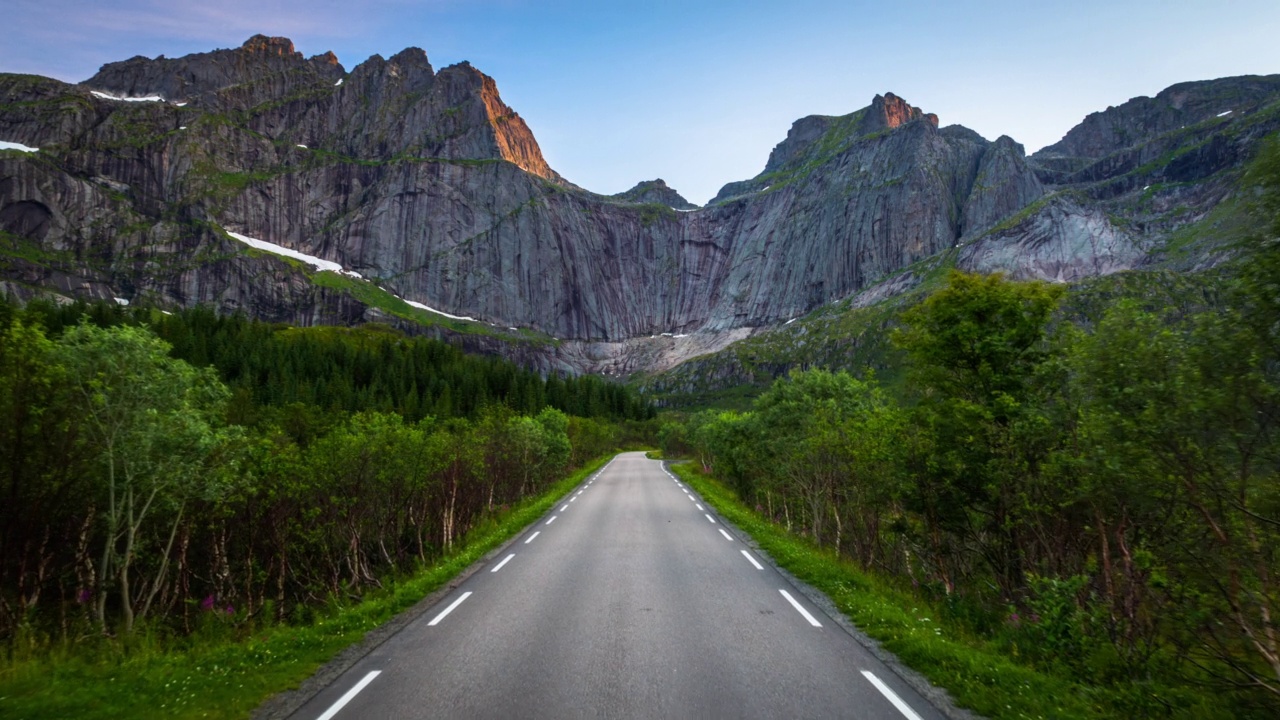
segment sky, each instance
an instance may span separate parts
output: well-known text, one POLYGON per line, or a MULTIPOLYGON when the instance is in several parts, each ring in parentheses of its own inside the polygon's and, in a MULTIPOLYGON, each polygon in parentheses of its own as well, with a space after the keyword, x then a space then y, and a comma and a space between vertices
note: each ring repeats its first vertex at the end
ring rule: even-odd
POLYGON ((900 0, 668 1, 562 0, 306 0, 3 0, 7 31, 0 49, 0 72, 35 73, 75 83, 91 77, 102 64, 138 55, 171 57, 239 45, 256 33, 289 37, 307 57, 333 50, 348 71, 373 54, 389 57, 407 46, 422 47, 436 69, 466 60, 495 79, 504 100, 527 121, 551 166, 575 184, 606 195, 624 191, 643 180, 662 178, 689 200, 702 205, 726 183, 756 176, 795 120, 811 114, 842 115, 866 106, 876 94, 891 92, 940 117, 941 125, 962 124, 993 140, 1007 134, 1032 151, 1057 141, 1086 115, 1180 82, 1238 75, 1280 73, 1280 3, 1275 0, 1127 0, 1055 2, 1036 0, 900 0))

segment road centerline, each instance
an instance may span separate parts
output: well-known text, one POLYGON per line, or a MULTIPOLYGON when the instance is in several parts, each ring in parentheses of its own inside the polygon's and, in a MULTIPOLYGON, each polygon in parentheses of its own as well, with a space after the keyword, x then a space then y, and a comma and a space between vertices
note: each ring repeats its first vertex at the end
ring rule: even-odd
POLYGON ((468 598, 473 594, 470 590, 464 593, 428 623, 428 626, 435 626, 439 623, 468 598))
POLYGON ((361 691, 382 672, 378 670, 370 672, 361 680, 331 706, 316 720, 330 720, 361 691))
POLYGON ((885 696, 899 711, 901 714, 909 720, 923 720, 918 714, 890 688, 873 673, 864 669, 862 673, 881 694, 885 696))
POLYGON ((821 623, 798 602, 784 589, 779 589, 779 591, 786 600, 814 627, 822 627, 821 623))
POLYGON ((545 525, 549 525, 556 520, 558 516, 557 516, 552 515, 551 518, 546 521, 545 525))
POLYGON ((515 557, 514 552, 505 557, 499 564, 492 568, 490 572, 495 572, 495 573, 508 563, 511 559, 515 557))
POLYGON ((744 557, 758 570, 763 570, 763 566, 753 558, 747 550, 744 549, 740 551, 744 557))
POLYGON ((536 531, 523 543, 528 544, 532 542, 540 533, 540 531, 536 531))
POLYGON ((731 541, 733 540, 732 536, 728 533, 722 528, 719 528, 719 532, 724 536, 726 540, 731 541))

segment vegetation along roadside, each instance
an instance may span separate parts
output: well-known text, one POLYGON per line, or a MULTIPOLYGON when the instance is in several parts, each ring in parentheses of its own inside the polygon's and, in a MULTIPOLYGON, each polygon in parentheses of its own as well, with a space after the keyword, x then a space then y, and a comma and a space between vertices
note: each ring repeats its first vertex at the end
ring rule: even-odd
POLYGON ((0 461, 0 608, 0 715, 7 717, 119 717, 152 713, 207 717, 242 717, 269 694, 294 686, 329 657, 446 581, 528 523, 616 448, 645 445, 653 412, 631 392, 597 379, 544 378, 499 360, 466 356, 441 342, 405 337, 385 328, 288 328, 195 310, 168 315, 155 310, 32 304, 23 309, 0 305, 0 445, 8 449, 0 461))
POLYGON ((680 471, 731 520, 750 532, 781 566, 824 592, 864 630, 967 706, 995 718, 1052 717, 1272 718, 1280 715, 1280 584, 1276 576, 1280 543, 1280 240, 1280 145, 1273 140, 1246 176, 1259 230, 1237 245, 1238 260, 1223 274, 1220 303, 1203 308, 1151 308, 1131 299, 1111 304, 1086 322, 1057 320, 1061 286, 952 272, 945 286, 902 314, 892 342, 902 356, 901 383, 883 384, 873 375, 809 369, 778 380, 744 411, 706 411, 667 418, 659 432, 664 456, 695 458, 680 471))

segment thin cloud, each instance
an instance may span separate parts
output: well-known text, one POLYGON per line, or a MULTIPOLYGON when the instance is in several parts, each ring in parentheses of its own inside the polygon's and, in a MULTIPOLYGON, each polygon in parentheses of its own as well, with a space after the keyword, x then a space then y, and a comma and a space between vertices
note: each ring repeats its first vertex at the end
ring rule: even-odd
MULTIPOLYGON (((344 39, 368 33, 381 8, 371 8, 369 3, 345 3, 327 0, 309 2, 246 0, 226 0, 219 2, 140 0, 108 4, 62 0, 43 2, 16 0, 14 9, 7 14, 16 27, 10 38, 19 40, 0 50, 0 70, 35 72, 56 77, 82 79, 92 74, 101 64, 140 54, 150 56, 163 52, 174 55, 238 46, 251 36, 260 33, 290 37, 304 54, 320 54, 344 39), (49 56, 49 47, 61 48, 57 58, 49 56), (31 57, 46 57, 44 63, 31 63, 31 57)), ((372 5, 392 5, 396 0, 383 0, 372 5)))

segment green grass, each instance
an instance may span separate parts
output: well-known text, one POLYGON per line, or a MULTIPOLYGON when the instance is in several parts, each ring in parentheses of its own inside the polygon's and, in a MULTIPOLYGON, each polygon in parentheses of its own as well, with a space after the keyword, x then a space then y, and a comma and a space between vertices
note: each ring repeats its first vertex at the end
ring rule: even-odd
POLYGON ((329 659, 440 587, 544 514, 569 491, 602 466, 607 458, 601 458, 558 482, 546 492, 482 522, 467 535, 456 551, 406 579, 385 581, 386 587, 356 604, 335 603, 308 626, 277 626, 255 630, 243 637, 244 630, 209 614, 204 625, 190 638, 166 638, 143 631, 126 641, 95 640, 87 644, 62 645, 52 648, 24 647, 20 638, 0 662, 0 717, 13 720, 40 718, 120 718, 124 717, 243 718, 270 696, 296 687, 329 659))
MULTIPOLYGON (((309 272, 310 279, 314 285, 344 292, 368 306, 377 308, 391 315, 426 326, 440 326, 454 332, 463 334, 492 336, 509 342, 525 342, 535 344, 555 344, 554 340, 550 337, 528 329, 513 331, 491 327, 485 323, 453 319, 414 307, 371 282, 334 272, 309 272)), ((291 258, 273 255, 289 263, 291 258)))
POLYGON ((959 705, 996 720, 1035 718, 1128 718, 1153 716, 1156 707, 1168 710, 1160 716, 1188 718, 1232 718, 1231 709, 1217 702, 1208 690, 1133 683, 1101 687, 1088 685, 1019 663, 1000 640, 978 636, 956 623, 945 621, 946 611, 883 578, 863 572, 857 565, 786 531, 746 507, 729 488, 687 463, 675 464, 672 469, 726 519, 753 537, 761 549, 792 576, 824 593, 856 626, 937 686, 947 689, 959 705))

